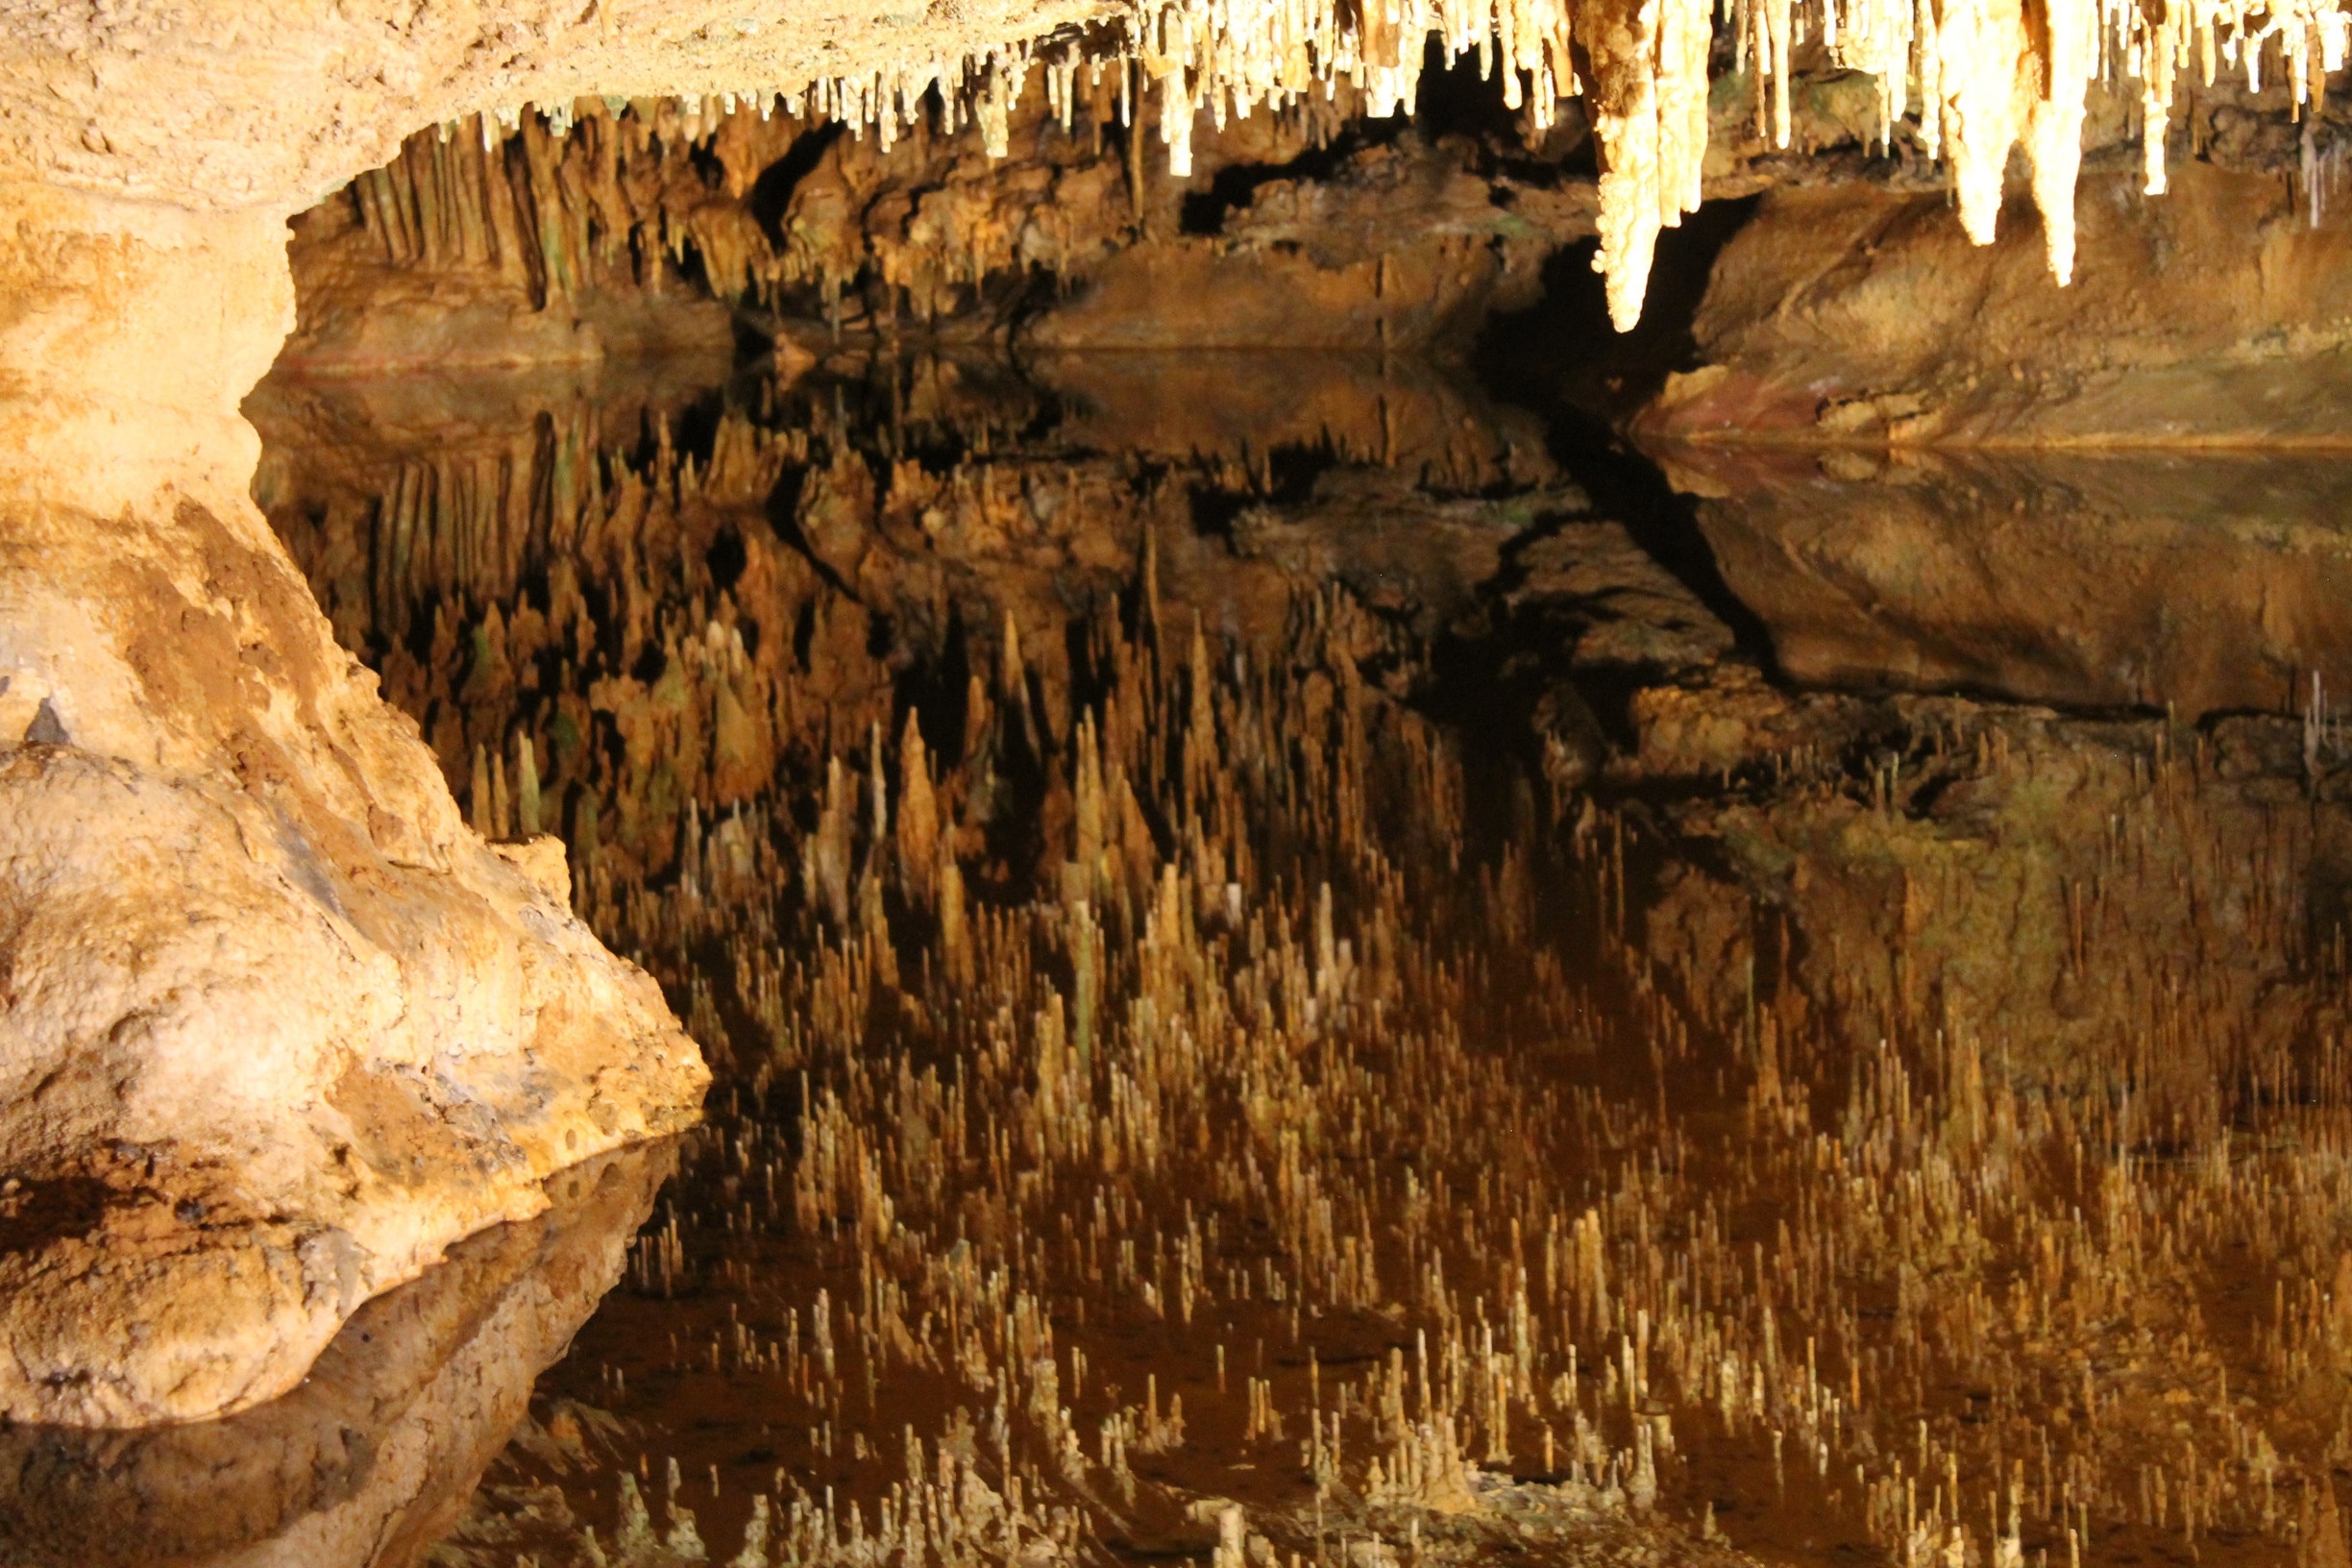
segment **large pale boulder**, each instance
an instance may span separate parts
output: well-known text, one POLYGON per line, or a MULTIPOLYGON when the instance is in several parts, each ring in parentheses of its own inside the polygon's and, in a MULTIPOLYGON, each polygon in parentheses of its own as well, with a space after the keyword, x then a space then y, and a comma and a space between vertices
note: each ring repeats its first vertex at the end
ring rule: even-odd
POLYGON ((0 242, 0 272, 17 287, 0 335, 12 395, 0 406, 0 1417, 30 1423, 116 1425, 208 1416, 265 1400, 296 1384, 339 1324, 371 1296, 418 1275, 459 1237, 537 1212, 551 1171, 691 1119, 708 1074, 649 977, 609 955, 571 912, 560 858, 485 843, 465 828, 414 723, 378 699, 373 676, 336 646, 305 583, 244 492, 257 443, 233 409, 282 334, 289 297, 277 221, 19 192, 0 242))

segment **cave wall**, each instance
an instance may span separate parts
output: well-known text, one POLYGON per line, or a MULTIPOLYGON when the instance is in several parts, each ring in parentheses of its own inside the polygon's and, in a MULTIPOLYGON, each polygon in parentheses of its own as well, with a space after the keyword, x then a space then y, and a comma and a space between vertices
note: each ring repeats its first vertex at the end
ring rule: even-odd
POLYGON ((44 283, 11 333, 0 500, 0 840, 6 846, 0 945, 7 1020, 0 1059, 0 1218, 11 1242, 0 1262, 0 1410, 19 1422, 110 1425, 196 1417, 248 1406, 292 1386, 344 1316, 484 1225, 535 1213, 552 1170, 691 1117, 705 1072, 650 980, 608 956, 569 911, 561 855, 532 844, 492 845, 466 831, 414 726, 378 699, 375 679, 336 646, 312 596, 245 492, 258 443, 233 404, 264 366, 289 304, 279 221, 267 214, 199 217, 86 199, 18 207, 11 276, 44 283))
MULTIPOLYGON (((1136 327, 1171 292, 1195 304, 1191 334, 1226 327, 1260 341, 1311 317, 1352 349, 1437 337, 1531 281, 1511 244, 1597 233, 1613 319, 1633 319, 1656 232, 1707 195, 1775 183, 1776 169, 1709 153, 1721 121, 1756 117, 1744 148, 1866 139, 1871 95, 1831 71, 1768 117, 1766 77, 1791 83, 1785 39, 1763 69, 1714 78, 1706 7, 1589 12, 1597 177, 1488 190, 1365 163, 1312 189, 1268 182, 1236 221, 1148 252, 1008 219, 1001 174, 972 175, 935 211, 911 197, 894 234, 878 224, 868 155, 838 151, 808 190, 863 203, 857 222, 758 242, 726 208, 571 230, 563 151, 523 123, 532 103, 569 119, 584 94, 708 100, 825 84, 831 107, 863 125, 886 66, 996 50, 969 99, 988 159, 1005 155, 1013 128, 1009 44, 1103 19, 1090 4, 962 4, 918 12, 824 12, 802 4, 408 4, 265 2, 11 12, 0 26, 0 1420, 97 1426, 211 1416, 282 1393, 360 1302, 427 1269, 454 1239, 541 1206, 550 1171, 691 1117, 707 1073, 649 980, 604 950, 575 917, 562 851, 505 821, 462 821, 433 751, 336 643, 305 581, 247 494, 258 447, 238 406, 296 324, 283 222, 370 169, 404 160, 406 210, 364 184, 341 260, 462 262, 484 285, 438 348, 522 322, 555 358, 604 330, 572 306, 600 267, 643 288, 687 237, 726 304, 878 270, 886 290, 866 308, 927 310, 972 274, 1092 248, 1100 287, 1036 341, 1164 346, 1136 327), (529 174, 428 150, 429 189, 461 161, 490 195, 484 233, 424 211, 411 136, 511 128, 529 174), (1428 242, 1401 279, 1414 310, 1386 307, 1389 241, 1400 225, 1428 242), (1222 308, 1237 269, 1290 279, 1240 314, 1222 308), (854 267, 805 243, 830 233, 864 245, 854 267)), ((1912 357, 1812 406, 1813 428, 1894 427, 1934 406, 1899 383, 1949 359, 1971 298, 2014 301, 2012 335, 2085 383, 2156 359, 2074 361, 2055 342, 2185 318, 2136 306, 2128 206, 2092 195, 2079 272, 2118 297, 2023 283, 2022 233, 1957 263, 1913 171, 1856 191, 1787 193, 1742 240, 1762 291, 1701 316, 1712 370, 1669 390, 1687 426, 1752 362, 1769 391, 1829 349, 1777 346, 1794 267, 1813 280, 1815 331, 1850 355, 1921 276, 1955 285, 1891 340, 1912 357)), ((1269 28, 1219 34, 1189 12, 1142 40, 1168 172, 1190 178, 1195 121, 1319 87, 1269 28)), ((2251 183, 2176 206, 2164 242, 2217 256, 2212 275, 2255 301, 2294 301, 2334 273, 2328 241, 2267 236, 2226 264, 2215 248, 2263 227, 2266 197, 2251 183)), ((1542 5, 1504 22, 1505 102, 1531 87, 1537 131, 1570 88, 1565 10, 1542 5)), ((1349 41, 1372 113, 1411 104, 1417 41, 1384 12, 1349 41)), ((2238 366, 2281 323, 2224 314, 2188 359, 2238 366)), ((1970 227, 1985 237, 1985 162, 2007 156, 2015 128, 1961 139, 1970 227)), ((1114 208, 1138 183, 1092 151, 1048 173, 1114 208)), ((1465 50, 1464 17, 1414 12, 1465 50)), ((2210 290, 2183 286, 2179 310, 2205 309, 2210 290)))
POLYGON ((247 493, 258 444, 237 408, 293 325, 283 219, 394 152, 408 132, 491 105, 567 100, 587 87, 664 91, 807 78, 867 59, 1043 32, 1065 12, 968 8, 943 26, 779 15, 747 31, 729 7, 645 10, 278 5, 12 15, 0 33, 0 1420, 104 1427, 208 1416, 265 1401, 297 1384, 337 1325, 368 1298, 421 1272, 463 1235, 540 1209, 551 1171, 692 1117, 707 1072, 649 978, 605 951, 574 916, 559 845, 489 843, 464 825, 428 748, 345 652, 247 493))
MULTIPOLYGON (((2186 159, 2162 197, 2144 194, 2136 172, 2095 170, 2085 177, 2077 205, 2078 275, 2061 289, 2046 274, 2041 228, 2027 215, 1980 248, 1950 224, 1943 194, 1863 181, 1775 188, 1719 257, 1693 326, 1699 366, 1675 379, 1636 423, 1650 440, 1870 447, 2341 446, 2352 440, 2352 229, 2343 200, 2329 203, 2333 161, 2303 162, 2293 141, 2268 150, 2250 133, 2245 159, 2186 159)), ((2271 132, 2287 129, 2284 104, 2272 103, 2251 123, 2271 132)))

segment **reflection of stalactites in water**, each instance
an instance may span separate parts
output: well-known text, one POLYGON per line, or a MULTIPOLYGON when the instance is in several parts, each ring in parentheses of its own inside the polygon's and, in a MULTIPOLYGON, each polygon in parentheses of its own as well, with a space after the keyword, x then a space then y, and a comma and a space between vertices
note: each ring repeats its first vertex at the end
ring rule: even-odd
MULTIPOLYGON (((683 1531, 723 1557, 767 1501, 770 1558, 861 1568, 1121 1549, 1450 1568, 1477 1559, 1734 1561, 1717 1536, 1788 1546, 1834 1526, 1899 1558, 2007 1563, 2075 1537, 2119 1550, 2283 1553, 2330 1465, 2352 1349, 2352 1218, 2338 1179, 2352 1066, 2340 1036, 2352 838, 2325 721, 2234 716, 2200 730, 2138 714, 2090 721, 1949 697, 1853 698, 1770 682, 1659 564, 1569 492, 1431 496, 1407 470, 1337 466, 1286 498, 1230 449, 1158 477, 1019 441, 887 463, 825 387, 792 434, 694 421, 583 516, 575 616, 529 579, 497 603, 514 681, 470 691, 458 649, 493 623, 453 592, 446 660, 398 692, 482 752, 487 798, 518 731, 544 737, 591 919, 670 985, 729 1080, 635 1269, 547 1384, 582 1401, 602 1389, 647 1426, 629 1530, 683 1531), (1531 664, 1615 698, 1593 768, 1534 783, 1504 729, 1443 723, 1531 664), (731 796, 711 765, 728 699, 771 718, 773 744, 731 796), (745 494, 746 453, 841 482, 745 494)), ((563 1472, 508 1458, 600 1527, 615 1517, 611 1465, 563 1472)), ((505 1486, 478 1498, 484 1543, 532 1525, 505 1486)), ((335 539, 298 551, 333 592, 335 539)))
POLYGON ((227 1420, 120 1433, 30 1427, 0 1429, 0 1556, 15 1568, 144 1568, 163 1560, 197 1568, 344 1568, 408 1559, 441 1535, 482 1469, 521 1421, 534 1381, 621 1276, 625 1247, 677 1161, 674 1143, 630 1147, 565 1171, 548 1183, 551 1207, 537 1218, 499 1226, 460 1242, 420 1279, 367 1304, 350 1319, 296 1391, 227 1420))

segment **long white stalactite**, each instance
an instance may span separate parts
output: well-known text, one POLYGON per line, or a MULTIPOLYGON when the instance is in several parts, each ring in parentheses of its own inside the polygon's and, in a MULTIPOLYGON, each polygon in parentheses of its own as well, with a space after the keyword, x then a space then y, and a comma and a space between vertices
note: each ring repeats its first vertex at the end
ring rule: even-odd
POLYGON ((1435 36, 1450 62, 1475 54, 1487 73, 1501 69, 1504 103, 1547 129, 1562 98, 1582 96, 1600 147, 1598 255, 1612 320, 1622 331, 1638 321, 1658 233, 1699 207, 1708 133, 1709 54, 1718 24, 1731 30, 1740 64, 1757 80, 1759 125, 1781 149, 1790 144, 1792 49, 1816 37, 1836 67, 1871 73, 1879 83, 1882 141, 1914 110, 1922 149, 1950 165, 1962 227, 1980 245, 1994 238, 2011 150, 2023 147, 2053 276, 2064 285, 2073 267, 2073 204, 2087 95, 2095 83, 2140 83, 2146 192, 2166 190, 2165 141, 2177 85, 2190 70, 2209 87, 2226 65, 2259 91, 2265 56, 2276 51, 2299 113, 2324 94, 2326 76, 2344 65, 2352 13, 2325 0, 1145 0, 1118 20, 1111 43, 1067 36, 896 67, 866 78, 827 78, 799 90, 747 88, 719 96, 729 112, 740 100, 834 116, 890 145, 910 127, 936 87, 950 130, 971 119, 992 157, 1006 154, 1010 114, 1033 70, 1041 71, 1054 109, 1066 123, 1082 74, 1090 92, 1110 78, 1123 119, 1153 110, 1173 177, 1190 176, 1194 123, 1203 110, 1217 124, 1350 84, 1375 118, 1413 110, 1428 39, 1435 36))

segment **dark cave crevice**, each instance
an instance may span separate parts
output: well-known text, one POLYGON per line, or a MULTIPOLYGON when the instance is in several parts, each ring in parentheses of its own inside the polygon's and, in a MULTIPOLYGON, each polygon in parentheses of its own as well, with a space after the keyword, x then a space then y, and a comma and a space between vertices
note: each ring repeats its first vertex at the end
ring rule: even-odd
POLYGON ((1543 295, 1531 307, 1490 318, 1469 357, 1472 368, 1496 399, 1534 410, 1547 422, 1551 455, 1590 496, 1595 515, 1622 522, 1646 550, 1734 631, 1736 651, 1776 674, 1771 639, 1761 619, 1728 588, 1700 529, 1690 499, 1674 490, 1660 467, 1627 437, 1624 424, 1662 388, 1668 376, 1697 367, 1698 352, 1693 327, 1716 258, 1753 213, 1760 196, 1709 203, 1660 236, 1641 322, 1622 334, 1609 324, 1602 275, 1592 269, 1597 239, 1563 247, 1545 263, 1543 295))

